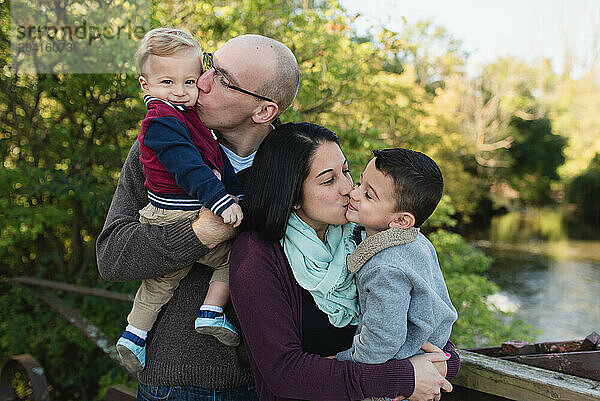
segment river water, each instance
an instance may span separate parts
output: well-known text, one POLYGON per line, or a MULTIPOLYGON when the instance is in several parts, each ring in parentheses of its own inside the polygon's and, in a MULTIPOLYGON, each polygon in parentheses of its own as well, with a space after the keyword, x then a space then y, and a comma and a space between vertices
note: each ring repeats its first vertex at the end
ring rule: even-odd
POLYGON ((550 341, 580 339, 584 338, 593 331, 600 333, 600 227, 584 227, 565 220, 564 213, 554 210, 529 210, 510 213, 493 219, 487 240, 477 241, 476 245, 495 260, 487 276, 501 288, 501 292, 493 297, 496 304, 505 309, 514 311, 516 316, 539 330, 536 341, 550 341))

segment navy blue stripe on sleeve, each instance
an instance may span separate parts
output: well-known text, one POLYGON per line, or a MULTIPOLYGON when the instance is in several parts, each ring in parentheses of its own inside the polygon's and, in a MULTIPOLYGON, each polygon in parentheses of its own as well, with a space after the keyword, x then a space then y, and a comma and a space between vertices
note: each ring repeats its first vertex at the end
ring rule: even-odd
POLYGON ((220 216, 223 212, 226 209, 235 203, 235 201, 228 193, 227 195, 218 201, 211 207, 211 211, 216 214, 220 216))

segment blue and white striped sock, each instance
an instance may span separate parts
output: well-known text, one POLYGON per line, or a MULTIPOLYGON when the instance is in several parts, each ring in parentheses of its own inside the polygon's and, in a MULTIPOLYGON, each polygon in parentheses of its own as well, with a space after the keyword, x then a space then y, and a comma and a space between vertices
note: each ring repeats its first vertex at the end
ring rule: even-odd
POLYGON ((127 325, 127 326, 125 329, 125 330, 130 332, 130 333, 134 334, 144 340, 148 337, 147 336, 148 332, 144 330, 139 329, 131 325, 127 325))
POLYGON ((202 318, 209 318, 213 319, 223 315, 223 308, 219 306, 211 305, 202 305, 199 310, 198 313, 197 317, 202 318))
POLYGON ((223 313, 224 311, 222 307, 221 306, 204 304, 200 307, 200 310, 204 310, 213 311, 219 313, 223 313))

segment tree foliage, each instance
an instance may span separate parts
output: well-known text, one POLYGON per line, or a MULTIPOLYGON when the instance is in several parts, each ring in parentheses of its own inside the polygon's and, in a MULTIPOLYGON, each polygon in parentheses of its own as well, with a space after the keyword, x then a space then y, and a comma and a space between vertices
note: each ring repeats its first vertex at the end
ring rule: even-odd
POLYGON ((557 169, 564 163, 565 159, 563 152, 567 142, 566 138, 553 133, 550 120, 546 118, 531 120, 526 120, 516 117, 511 122, 511 126, 514 130, 515 142, 508 151, 513 162, 508 173, 512 186, 519 191, 522 200, 529 203, 541 204, 550 201, 551 183, 558 181, 559 177, 557 169))
POLYGON ((595 75, 586 75, 577 79, 567 77, 557 82, 548 100, 548 114, 556 131, 568 139, 568 144, 564 151, 566 159, 565 163, 558 171, 565 182, 580 174, 586 169, 596 153, 600 153, 600 117, 597 111, 600 107, 600 83, 598 71, 595 75))
POLYGON ((577 211, 581 216, 597 225, 600 221, 600 190, 600 153, 597 153, 591 161, 584 172, 573 179, 569 184, 567 190, 567 200, 577 205, 578 209, 577 211))
POLYGON ((385 70, 391 72, 402 73, 407 65, 415 69, 416 83, 434 95, 436 88, 443 88, 447 80, 456 73, 462 73, 467 54, 461 47, 461 41, 452 36, 445 28, 434 24, 430 21, 420 21, 412 25, 408 25, 400 32, 394 32, 384 29, 377 39, 384 47, 389 49, 388 57, 384 66, 385 70))

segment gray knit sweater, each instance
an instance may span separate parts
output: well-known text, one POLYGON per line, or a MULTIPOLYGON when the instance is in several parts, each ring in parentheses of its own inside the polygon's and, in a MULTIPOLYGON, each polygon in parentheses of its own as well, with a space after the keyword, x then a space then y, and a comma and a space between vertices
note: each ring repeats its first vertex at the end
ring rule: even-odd
POLYGON ((449 338, 452 326, 457 317, 457 313, 450 300, 433 245, 416 228, 406 229, 395 228, 386 230, 366 238, 348 258, 348 269, 356 274, 360 311, 358 328, 351 349, 338 353, 337 360, 351 360, 362 363, 378 364, 393 359, 405 359, 420 352, 420 348, 427 340, 442 349, 449 338))
MULTIPOLYGON (((137 376, 140 382, 150 385, 190 385, 206 388, 227 388, 250 385, 253 381, 249 366, 240 361, 245 361, 245 351, 240 347, 227 347, 213 337, 195 333, 194 320, 205 296, 213 269, 196 264, 186 278, 182 280, 170 302, 162 310, 147 339, 146 368, 137 376)), ((99 273, 105 279, 111 281, 132 281, 155 277, 162 274, 178 270, 193 263, 209 251, 196 237, 189 220, 162 227, 139 223, 138 211, 148 204, 147 191, 143 184, 145 179, 139 159, 139 144, 137 140, 132 147, 122 169, 118 184, 103 229, 98 238, 96 250, 99 273)), ((238 325, 230 304, 226 310, 227 317, 238 325)))

